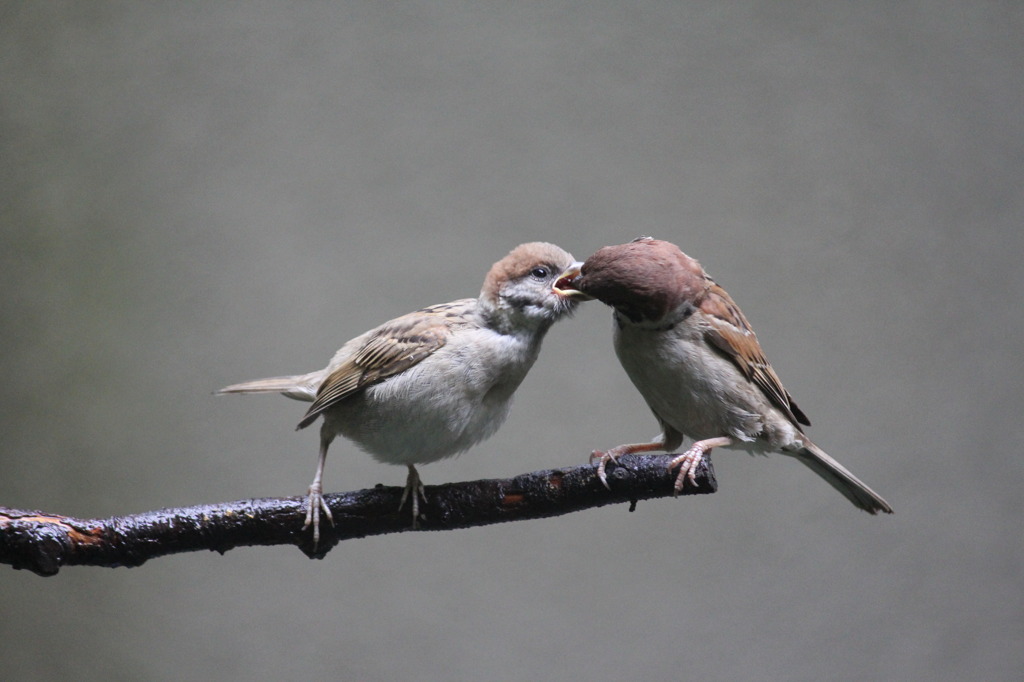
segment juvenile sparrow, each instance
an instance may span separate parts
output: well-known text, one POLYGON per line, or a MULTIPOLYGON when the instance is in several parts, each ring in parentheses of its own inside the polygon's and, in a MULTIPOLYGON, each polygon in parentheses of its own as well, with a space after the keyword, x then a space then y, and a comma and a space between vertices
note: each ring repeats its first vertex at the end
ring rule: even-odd
POLYGON ((567 295, 598 299, 614 308, 614 345, 619 361, 661 425, 662 437, 651 443, 620 445, 605 452, 595 451, 592 458, 599 460, 598 474, 607 487, 605 465, 626 453, 676 450, 686 435, 696 440, 686 452, 670 461, 670 468, 681 466, 674 488, 678 495, 688 478, 694 485, 697 463, 714 447, 735 446, 756 455, 777 452, 795 457, 828 482, 856 506, 872 514, 893 512, 889 504, 810 440, 801 429, 811 423, 790 396, 766 358, 749 323, 731 297, 706 274, 700 264, 669 242, 643 237, 629 243, 601 248, 580 266, 571 266, 556 283, 556 289, 567 295))
POLYGON ((324 369, 302 375, 268 378, 227 386, 217 393, 280 393, 312 404, 296 428, 303 429, 322 416, 318 465, 309 490, 304 529, 312 525, 314 544, 318 543, 321 511, 333 525, 332 515, 322 496, 322 478, 328 446, 340 433, 381 462, 408 466, 408 476, 399 509, 410 496, 414 528, 419 524, 419 497, 426 497, 415 465, 437 461, 458 454, 494 434, 507 417, 514 393, 537 358, 545 334, 554 322, 572 313, 578 301, 553 290, 554 281, 574 260, 568 252, 547 242, 522 243, 490 268, 479 297, 438 304, 398 317, 345 343, 324 369))

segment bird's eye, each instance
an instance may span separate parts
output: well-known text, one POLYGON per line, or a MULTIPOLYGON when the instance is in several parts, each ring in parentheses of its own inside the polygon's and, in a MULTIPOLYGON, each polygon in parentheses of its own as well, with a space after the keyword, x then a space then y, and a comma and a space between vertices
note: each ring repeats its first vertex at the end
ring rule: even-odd
POLYGON ((532 269, 530 274, 535 278, 540 279, 544 279, 548 277, 549 273, 548 267, 539 266, 532 269))

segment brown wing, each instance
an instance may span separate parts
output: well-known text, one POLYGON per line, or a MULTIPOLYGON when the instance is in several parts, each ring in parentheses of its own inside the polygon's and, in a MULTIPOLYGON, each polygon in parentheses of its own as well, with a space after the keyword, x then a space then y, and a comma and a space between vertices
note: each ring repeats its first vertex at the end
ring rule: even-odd
POLYGON ((397 318, 378 328, 355 354, 327 377, 318 389, 317 397, 298 425, 298 429, 308 426, 325 410, 369 386, 412 367, 446 344, 449 330, 445 314, 447 303, 397 318))
POLYGON ((709 288, 699 307, 711 321, 711 325, 705 333, 708 341, 734 363, 750 381, 756 384, 775 405, 786 414, 795 425, 810 425, 808 418, 793 401, 765 356, 753 330, 742 312, 726 291, 708 278, 709 288))

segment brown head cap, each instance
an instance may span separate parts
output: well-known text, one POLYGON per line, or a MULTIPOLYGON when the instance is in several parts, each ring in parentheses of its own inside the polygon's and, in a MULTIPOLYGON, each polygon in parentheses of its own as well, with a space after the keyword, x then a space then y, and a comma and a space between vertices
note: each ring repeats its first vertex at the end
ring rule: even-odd
POLYGON ((698 306, 706 293, 709 283, 700 264, 669 242, 647 238, 643 238, 624 244, 603 247, 587 259, 581 269, 581 275, 574 283, 581 291, 613 307, 632 321, 659 321, 688 303, 693 307, 698 306))

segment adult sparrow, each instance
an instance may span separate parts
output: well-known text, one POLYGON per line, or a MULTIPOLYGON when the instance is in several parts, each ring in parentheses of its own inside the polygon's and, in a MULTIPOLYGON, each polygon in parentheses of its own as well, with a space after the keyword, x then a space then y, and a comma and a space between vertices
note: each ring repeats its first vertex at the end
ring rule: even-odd
POLYGON ((321 511, 333 525, 332 513, 322 498, 322 478, 328 447, 337 435, 343 435, 381 462, 407 466, 408 476, 399 509, 410 496, 414 528, 419 524, 419 498, 426 496, 415 466, 454 456, 494 434, 507 417, 514 393, 537 358, 545 334, 554 322, 572 313, 579 300, 553 290, 554 281, 575 261, 569 253, 551 243, 535 242, 520 245, 490 268, 478 298, 468 298, 430 306, 387 322, 345 343, 324 369, 301 375, 268 378, 227 386, 217 393, 280 393, 291 398, 313 403, 297 426, 300 430, 322 417, 318 464, 309 489, 304 529, 312 525, 314 544, 319 543, 321 511))
POLYGON ((755 454, 777 452, 796 457, 858 507, 872 514, 893 512, 889 504, 810 440, 802 429, 811 423, 789 395, 764 354, 752 328, 730 295, 707 275, 700 264, 671 243, 644 237, 629 243, 601 248, 580 266, 571 266, 556 283, 556 289, 567 295, 600 300, 614 309, 614 345, 619 361, 661 425, 662 434, 655 442, 623 445, 592 455, 599 463, 598 474, 607 487, 604 465, 627 453, 676 450, 685 436, 696 440, 685 453, 671 460, 669 467, 681 467, 674 487, 678 495, 688 478, 695 485, 695 470, 704 455, 716 447, 734 446, 755 454))

